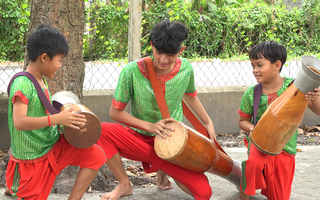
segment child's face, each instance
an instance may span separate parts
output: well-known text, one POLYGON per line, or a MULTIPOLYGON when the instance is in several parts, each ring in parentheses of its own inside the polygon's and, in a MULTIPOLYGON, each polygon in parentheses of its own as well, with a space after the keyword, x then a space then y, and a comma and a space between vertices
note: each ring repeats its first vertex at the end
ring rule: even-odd
POLYGON ((158 75, 159 74, 166 74, 170 72, 173 68, 177 58, 183 51, 185 48, 186 47, 182 47, 179 52, 180 53, 174 54, 168 54, 160 52, 152 45, 152 46, 154 61, 153 61, 155 69, 158 75))
POLYGON ((272 64, 271 62, 263 57, 260 59, 251 59, 251 64, 253 68, 253 74, 255 77, 258 83, 267 83, 272 81, 277 77, 275 76, 279 76, 279 66, 281 66, 281 62, 280 61, 276 61, 276 62, 272 64))
POLYGON ((56 72, 57 71, 61 68, 62 64, 61 65, 62 59, 65 57, 62 55, 58 55, 54 56, 52 60, 51 60, 49 56, 46 56, 44 60, 44 62, 45 62, 42 70, 42 74, 49 78, 53 78, 55 76, 56 72))

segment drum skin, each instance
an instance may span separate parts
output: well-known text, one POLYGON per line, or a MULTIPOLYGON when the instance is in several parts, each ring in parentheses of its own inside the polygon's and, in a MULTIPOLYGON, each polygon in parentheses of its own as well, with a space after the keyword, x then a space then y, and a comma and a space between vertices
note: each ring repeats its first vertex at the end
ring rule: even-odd
POLYGON ((73 104, 67 103, 62 106, 60 110, 61 112, 69 109, 74 108, 73 112, 81 114, 85 116, 86 121, 84 125, 78 126, 81 128, 79 129, 75 129, 68 127, 60 126, 60 128, 63 132, 64 136, 69 143, 75 147, 80 148, 86 148, 90 147, 96 143, 100 137, 102 128, 101 123, 97 116, 92 113, 88 108, 83 105, 79 104, 73 104))
POLYGON ((301 123, 305 112, 308 105, 308 100, 305 99, 305 94, 296 88, 294 84, 291 84, 275 101, 271 103, 258 122, 250 135, 250 138, 253 144, 262 152, 269 155, 278 155, 290 139, 298 127, 301 123))

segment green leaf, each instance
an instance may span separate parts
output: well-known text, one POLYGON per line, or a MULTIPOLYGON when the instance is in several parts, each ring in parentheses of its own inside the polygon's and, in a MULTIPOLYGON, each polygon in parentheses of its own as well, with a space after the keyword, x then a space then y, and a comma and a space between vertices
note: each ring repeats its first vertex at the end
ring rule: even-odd
POLYGON ((24 3, 21 5, 22 9, 24 9, 28 7, 28 6, 29 5, 24 3))

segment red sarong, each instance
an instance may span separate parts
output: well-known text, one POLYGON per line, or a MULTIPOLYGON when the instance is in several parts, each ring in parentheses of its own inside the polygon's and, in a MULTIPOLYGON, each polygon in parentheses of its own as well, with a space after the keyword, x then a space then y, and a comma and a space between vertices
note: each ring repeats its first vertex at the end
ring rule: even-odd
POLYGON ((249 144, 248 150, 249 158, 245 161, 242 162, 242 178, 240 188, 241 191, 248 195, 255 195, 255 189, 262 189, 260 193, 264 195, 270 200, 289 200, 290 197, 295 168, 295 156, 282 151, 279 155, 275 156, 268 155, 261 152, 252 144, 249 144))
POLYGON ((74 147, 67 142, 62 134, 60 138, 56 143, 52 152, 44 159, 38 162, 25 163, 21 162, 15 162, 11 157, 8 163, 6 177, 7 186, 14 197, 18 197, 18 199, 33 200, 44 200, 48 197, 56 177, 63 169, 69 165, 80 166, 80 168, 88 168, 96 170, 100 168, 107 160, 102 148, 97 145, 93 145, 92 147, 82 149, 74 147))
POLYGON ((146 172, 149 173, 158 171, 160 169, 167 173, 168 175, 177 180, 187 187, 192 193, 195 199, 200 200, 209 200, 212 194, 212 191, 207 178, 203 173, 198 173, 187 170, 177 166, 158 157, 154 149, 154 137, 142 135, 136 132, 129 128, 125 128, 119 124, 113 123, 102 123, 102 133, 100 138, 97 144, 101 146, 105 150, 107 158, 110 159, 114 155, 119 152, 121 156, 132 160, 141 161, 146 172))

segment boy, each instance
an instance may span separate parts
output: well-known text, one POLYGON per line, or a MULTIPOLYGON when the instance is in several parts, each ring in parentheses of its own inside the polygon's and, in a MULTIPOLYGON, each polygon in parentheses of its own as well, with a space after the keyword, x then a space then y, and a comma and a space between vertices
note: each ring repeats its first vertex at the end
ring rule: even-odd
POLYGON ((198 173, 183 169, 167 161, 163 160, 156 155, 154 148, 154 136, 159 135, 164 138, 171 136, 167 130, 172 130, 165 124, 174 120, 183 121, 182 104, 182 96, 187 103, 196 113, 204 123, 206 127, 211 139, 215 138, 214 128, 211 120, 197 97, 197 93, 195 85, 193 72, 191 64, 186 60, 178 57, 182 53, 185 48, 181 43, 188 37, 188 30, 184 25, 178 22, 172 22, 165 20, 153 26, 150 37, 153 53, 153 64, 161 85, 172 118, 162 119, 148 75, 143 58, 127 64, 121 72, 110 110, 110 115, 112 119, 128 126, 123 128, 120 124, 102 123, 102 134, 97 144, 108 151, 107 156, 108 160, 106 164, 117 179, 119 183, 115 190, 102 196, 102 199, 107 200, 109 199, 116 200, 122 196, 131 195, 133 191, 128 177, 121 163, 121 156, 134 160, 142 161, 143 166, 146 172, 149 173, 157 171, 157 186, 163 189, 171 189, 172 185, 166 174, 170 175, 176 182, 181 189, 191 195, 196 199, 200 199, 207 200, 211 198, 212 191, 206 176, 202 173, 198 173), (125 112, 124 109, 129 101, 131 101, 131 114, 125 112))
MULTIPOLYGON (((84 149, 79 149, 70 145, 54 124, 59 124, 76 129, 86 121, 83 115, 74 113, 70 110, 64 111, 54 115, 50 115, 39 99, 37 92, 32 82, 26 76, 19 76, 13 82, 10 89, 9 99, 8 118, 9 129, 11 138, 11 144, 12 154, 8 163, 6 177, 7 187, 6 194, 10 194, 18 198, 27 200, 32 199, 47 199, 56 177, 66 166, 71 165, 80 166, 74 186, 68 199, 81 199, 81 198, 100 168, 106 160, 103 150, 97 145, 84 149)), ((47 84, 43 76, 52 78, 60 67, 62 59, 67 55, 69 47, 64 35, 56 29, 49 25, 41 24, 35 31, 31 33, 27 40, 27 51, 30 62, 26 70, 34 76, 39 83, 49 101, 51 102, 51 95, 47 87, 47 84)))
MULTIPOLYGON (((297 130, 278 156, 274 156, 268 155, 261 152, 253 145, 247 136, 248 160, 242 162, 242 176, 239 199, 242 200, 248 200, 250 195, 255 195, 255 189, 261 189, 262 194, 266 196, 269 200, 288 200, 290 196, 295 167, 295 161, 297 138, 297 130)), ((284 92, 293 80, 293 78, 281 77, 280 73, 287 58, 287 53, 285 47, 273 41, 267 41, 259 44, 253 47, 249 55, 253 69, 253 73, 257 80, 257 82, 262 84, 262 92, 257 117, 257 122, 271 103, 280 95, 284 92)), ((242 99, 239 111, 239 127, 243 130, 251 133, 254 127, 252 118, 253 112, 253 98, 254 86, 247 89, 242 99)), ((315 87, 314 92, 310 92, 304 97, 310 100, 308 106, 315 114, 320 115, 320 90, 315 87)))

